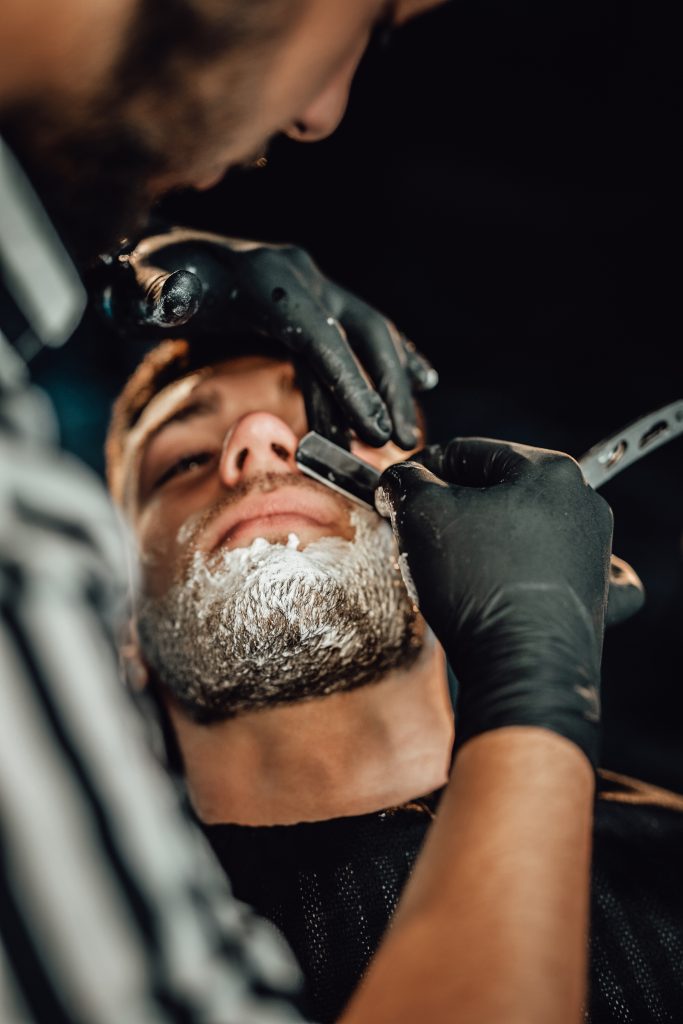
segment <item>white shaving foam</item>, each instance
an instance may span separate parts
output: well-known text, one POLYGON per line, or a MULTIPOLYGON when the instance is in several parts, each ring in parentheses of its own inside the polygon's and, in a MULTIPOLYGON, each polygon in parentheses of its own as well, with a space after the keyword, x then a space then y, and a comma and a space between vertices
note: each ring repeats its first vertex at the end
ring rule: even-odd
POLYGON ((421 645, 421 629, 416 626, 415 608, 401 580, 393 536, 389 525, 370 512, 355 510, 350 514, 356 535, 351 542, 335 536, 314 541, 302 549, 297 534, 291 533, 286 544, 275 544, 258 537, 246 548, 219 551, 208 558, 196 550, 184 580, 173 586, 163 598, 142 600, 138 628, 145 656, 162 680, 188 709, 207 720, 272 703, 306 698, 358 686, 414 659, 421 645))

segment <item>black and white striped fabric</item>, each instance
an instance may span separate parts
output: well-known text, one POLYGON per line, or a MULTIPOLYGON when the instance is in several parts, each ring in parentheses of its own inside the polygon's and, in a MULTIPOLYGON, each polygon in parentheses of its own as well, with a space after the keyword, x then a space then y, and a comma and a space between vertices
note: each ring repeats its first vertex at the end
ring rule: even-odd
POLYGON ((119 682, 112 638, 125 584, 125 551, 120 528, 102 486, 83 466, 57 450, 50 404, 28 386, 25 365, 19 354, 65 339, 80 315, 83 294, 68 261, 14 160, 0 140, 0 640, 0 1022, 44 1022, 48 1024, 166 1024, 170 1022, 265 1024, 300 1019, 294 1003, 300 972, 278 932, 233 898, 206 842, 184 816, 174 788, 150 751, 142 721, 119 682))

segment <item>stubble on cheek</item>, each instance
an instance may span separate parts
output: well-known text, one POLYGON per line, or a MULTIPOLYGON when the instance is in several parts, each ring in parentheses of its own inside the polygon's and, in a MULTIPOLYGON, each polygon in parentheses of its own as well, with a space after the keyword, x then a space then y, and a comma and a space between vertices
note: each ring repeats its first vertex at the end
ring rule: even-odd
POLYGON ((153 524, 149 524, 143 532, 138 531, 138 559, 140 568, 142 597, 161 598, 175 585, 182 582, 187 576, 194 552, 190 552, 179 543, 177 530, 163 531, 153 524))

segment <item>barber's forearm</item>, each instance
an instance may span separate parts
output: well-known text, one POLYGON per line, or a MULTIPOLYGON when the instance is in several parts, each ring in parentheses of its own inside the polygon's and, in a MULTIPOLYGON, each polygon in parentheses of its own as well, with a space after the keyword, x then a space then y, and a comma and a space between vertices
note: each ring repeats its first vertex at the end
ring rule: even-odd
POLYGON ((585 994, 592 811, 594 784, 592 768, 577 747, 561 737, 539 728, 511 727, 482 734, 465 745, 459 754, 447 792, 389 933, 343 1020, 343 1024, 455 1023, 460 1024, 578 1024, 585 994))

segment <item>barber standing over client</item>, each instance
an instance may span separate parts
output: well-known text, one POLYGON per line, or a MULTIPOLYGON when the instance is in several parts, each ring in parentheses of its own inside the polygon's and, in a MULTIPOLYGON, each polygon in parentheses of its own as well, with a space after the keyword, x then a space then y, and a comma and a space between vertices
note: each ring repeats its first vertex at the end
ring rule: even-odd
MULTIPOLYGON (((80 318, 84 295, 65 248, 84 263, 139 224, 152 200, 172 186, 209 184, 281 130, 312 139, 331 132, 343 114, 348 86, 373 27, 390 13, 398 22, 433 4, 407 1, 392 6, 370 0, 60 0, 5 0, 0 41, 0 240, 0 794, 2 845, 0 920, 0 1020, 16 1022, 258 1022, 296 1020, 297 967, 274 933, 232 898, 198 837, 185 820, 117 680, 113 643, 125 555, 106 496, 84 468, 58 452, 50 408, 28 383, 27 362, 42 345, 61 345, 80 318)), ((599 711, 597 695, 611 533, 611 513, 567 456, 493 442, 456 441, 385 473, 378 496, 381 511, 390 516, 425 615, 446 648, 460 677, 459 750, 441 810, 391 930, 344 1017, 345 1022, 578 1022, 584 997, 591 812, 599 711)), ((375 445, 391 436, 407 450, 415 439, 410 387, 430 384, 430 371, 383 319, 321 277, 307 258, 294 250, 220 242, 237 278, 236 317, 295 346, 317 382, 311 391, 332 434, 342 421, 375 445), (351 349, 378 389, 366 385, 351 349), (335 410, 321 395, 333 386, 335 410)), ((203 311, 191 272, 158 273, 161 261, 128 255, 129 305, 142 322, 183 323, 203 311)))

